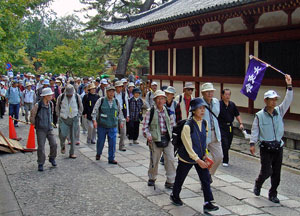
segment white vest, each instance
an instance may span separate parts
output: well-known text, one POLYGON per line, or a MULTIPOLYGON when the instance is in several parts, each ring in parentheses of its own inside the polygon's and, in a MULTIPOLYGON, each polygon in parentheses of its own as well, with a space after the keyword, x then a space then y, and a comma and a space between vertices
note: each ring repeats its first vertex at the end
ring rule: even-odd
POLYGON ((70 100, 70 103, 66 94, 61 102, 60 117, 64 119, 71 118, 73 118, 79 115, 78 105, 77 104, 76 99, 77 95, 75 94, 74 93, 70 100))
POLYGON ((28 91, 26 88, 23 93, 24 95, 24 102, 27 103, 33 103, 34 101, 34 95, 36 93, 32 90, 28 91))

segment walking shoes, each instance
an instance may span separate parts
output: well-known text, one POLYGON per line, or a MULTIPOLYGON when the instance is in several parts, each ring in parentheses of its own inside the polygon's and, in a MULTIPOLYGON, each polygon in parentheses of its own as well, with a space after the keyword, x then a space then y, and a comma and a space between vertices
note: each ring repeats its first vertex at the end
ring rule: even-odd
POLYGON ((219 207, 214 205, 210 202, 206 203, 203 207, 203 209, 204 213, 208 213, 212 211, 216 211, 219 210, 219 207))
POLYGON ((109 164, 112 164, 117 165, 119 163, 115 160, 108 161, 109 164))
POLYGON ((148 182, 148 186, 155 186, 155 180, 153 180, 149 179, 148 182))
POLYGON ((256 196, 260 196, 260 194, 261 188, 258 188, 256 185, 253 190, 253 191, 256 196))
POLYGON ((279 199, 275 196, 273 197, 269 197, 269 200, 274 203, 280 203, 279 199))
POLYGON ((54 158, 49 158, 49 162, 53 165, 51 166, 55 166, 53 167, 57 166, 57 164, 54 158))
POLYGON ((42 172, 44 169, 43 168, 43 164, 39 164, 38 167, 38 171, 42 172))
POLYGON ((182 200, 178 197, 177 199, 172 193, 170 196, 170 200, 172 201, 172 205, 173 204, 176 206, 182 206, 183 204, 182 200))
POLYGON ((169 189, 173 189, 173 187, 174 183, 171 183, 165 182, 165 188, 169 189))

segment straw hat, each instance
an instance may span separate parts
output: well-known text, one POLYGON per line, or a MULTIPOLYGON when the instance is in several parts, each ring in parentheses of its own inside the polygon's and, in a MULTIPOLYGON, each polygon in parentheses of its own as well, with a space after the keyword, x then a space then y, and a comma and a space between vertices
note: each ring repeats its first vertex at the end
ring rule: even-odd
POLYGON ((89 89, 87 90, 96 89, 96 85, 95 87, 94 83, 90 83, 87 88, 89 89))
POLYGON ((161 96, 166 97, 165 92, 161 90, 156 90, 158 91, 155 91, 153 100, 154 99, 157 97, 161 96))
POLYGON ((213 86, 213 84, 208 82, 209 83, 204 83, 201 87, 201 92, 210 91, 215 91, 216 90, 213 86))
POLYGON ((47 87, 47 88, 42 89, 42 94, 41 95, 42 97, 50 95, 53 95, 53 93, 51 89, 52 88, 47 87))

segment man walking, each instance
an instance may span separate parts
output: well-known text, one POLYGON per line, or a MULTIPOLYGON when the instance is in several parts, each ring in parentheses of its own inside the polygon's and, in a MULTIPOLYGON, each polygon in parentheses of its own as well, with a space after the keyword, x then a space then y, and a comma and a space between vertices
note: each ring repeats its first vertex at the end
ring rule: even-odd
POLYGON ((169 116, 167 110, 165 106, 166 100, 166 96, 164 91, 157 90, 154 95, 154 100, 155 104, 146 114, 143 125, 143 133, 145 138, 147 138, 147 142, 150 150, 150 155, 151 155, 149 168, 148 173, 149 180, 148 181, 148 186, 155 186, 155 182, 157 177, 158 171, 158 164, 161 157, 162 153, 164 153, 165 161, 165 167, 167 179, 165 183, 166 188, 172 189, 175 179, 176 171, 175 167, 174 150, 174 146, 170 143, 170 139, 172 136, 172 131, 174 124, 174 120, 173 115, 169 116))
POLYGON ((229 150, 232 142, 233 136, 233 123, 235 116, 236 118, 240 124, 240 129, 243 130, 243 126, 241 118, 238 110, 234 102, 230 101, 231 93, 230 89, 223 89, 221 93, 220 108, 220 113, 218 117, 218 119, 221 135, 221 141, 223 153, 223 165, 224 167, 228 167, 229 159, 229 150))
MULTIPOLYGON (((120 105, 122 110, 123 115, 127 122, 129 121, 129 112, 128 99, 127 95, 123 89, 123 82, 121 81, 117 81, 115 84, 115 90, 116 88, 115 97, 120 105)), ((120 119, 119 118, 118 125, 120 137, 119 144, 119 150, 122 151, 126 151, 125 145, 124 140, 125 142, 126 132, 125 122, 121 122, 123 121, 120 119), (124 125, 121 129, 120 125, 122 124, 124 125)))
POLYGON ((81 114, 83 110, 83 106, 79 95, 75 93, 75 89, 72 85, 68 84, 66 87, 65 92, 58 97, 56 107, 56 112, 59 119, 58 124, 59 122, 59 136, 61 147, 61 153, 64 154, 65 152, 65 140, 69 135, 71 143, 69 154, 69 158, 74 159, 78 157, 74 154, 75 148, 75 143, 77 140, 76 135, 79 129, 79 119, 81 114))
MULTIPOLYGON (((5 97, 6 97, 6 102, 10 103, 9 104, 9 116, 10 116, 18 120, 19 118, 19 113, 20 105, 22 102, 22 94, 19 88, 18 87, 18 81, 17 80, 13 81, 12 82, 12 86, 7 89, 5 97)), ((15 119, 14 124, 15 125, 13 126, 18 127, 18 123, 15 119)))
MULTIPOLYGON (((214 92, 215 90, 212 83, 204 83, 201 87, 201 92, 203 96, 204 102, 206 109, 205 113, 204 118, 208 123, 208 124, 207 146, 213 159, 214 163, 210 170, 210 175, 214 175, 218 167, 222 161, 223 157, 222 147, 220 141, 221 143, 221 137, 220 130, 217 118, 220 112, 220 104, 218 99, 213 97, 214 96, 214 92)), ((211 181, 212 183, 212 178, 211 181)))
MULTIPOLYGON (((125 120, 123 116, 123 112, 121 111, 121 107, 117 99, 114 98, 115 92, 115 87, 111 86, 106 88, 106 96, 99 99, 98 100, 95 105, 92 114, 93 123, 95 128, 97 128, 98 139, 96 148, 97 152, 96 156, 96 160, 100 160, 104 146, 105 141, 107 135, 108 139, 108 164, 115 164, 119 163, 115 160, 116 142, 118 122, 120 118, 124 122, 125 120)), ((122 124, 119 125, 121 129, 125 126, 122 124)))
POLYGON ((147 109, 150 109, 154 104, 154 100, 153 102, 154 95, 157 89, 157 85, 158 86, 156 82, 152 82, 151 84, 151 88, 150 89, 147 93, 146 95, 145 102, 147 109))
POLYGON ((175 98, 175 100, 177 103, 176 112, 175 110, 176 116, 176 120, 177 124, 180 120, 182 120, 188 119, 189 116, 190 102, 193 98, 192 93, 193 95, 194 88, 193 84, 189 82, 187 82, 184 87, 183 92, 183 94, 179 95, 175 98))
POLYGON ((251 154, 255 155, 255 144, 258 143, 260 147, 260 151, 261 169, 258 177, 255 182, 254 193, 258 197, 260 194, 261 188, 264 182, 267 178, 271 177, 271 187, 269 191, 269 200, 275 203, 279 203, 280 202, 277 196, 277 189, 280 182, 281 168, 283 156, 283 147, 284 143, 282 140, 284 133, 284 127, 283 118, 285 114, 289 108, 293 100, 292 79, 289 75, 285 75, 285 79, 287 86, 287 90, 286 95, 282 103, 278 106, 276 106, 277 101, 280 96, 276 92, 272 90, 265 92, 264 97, 264 101, 266 105, 263 109, 256 113, 253 123, 251 131, 250 146, 250 150, 251 154))
POLYGON ((50 88, 44 88, 41 95, 42 99, 37 103, 35 105, 31 111, 30 120, 31 124, 35 126, 37 138, 38 148, 37 152, 38 160, 37 159, 38 165, 38 171, 43 171, 44 169, 43 167, 46 159, 45 152, 45 145, 46 139, 48 139, 50 147, 49 161, 53 166, 57 166, 55 159, 57 154, 57 145, 56 143, 52 125, 53 117, 52 113, 54 108, 51 101, 53 93, 50 88))
POLYGON ((28 115, 28 114, 31 110, 33 107, 35 100, 36 102, 36 97, 35 93, 31 88, 31 83, 29 82, 27 82, 25 86, 26 89, 23 92, 23 104, 25 111, 25 118, 26 122, 29 122, 28 115))
POLYGON ((5 113, 5 107, 6 101, 5 96, 6 94, 5 83, 6 82, 2 81, 0 83, 0 118, 2 119, 5 113))

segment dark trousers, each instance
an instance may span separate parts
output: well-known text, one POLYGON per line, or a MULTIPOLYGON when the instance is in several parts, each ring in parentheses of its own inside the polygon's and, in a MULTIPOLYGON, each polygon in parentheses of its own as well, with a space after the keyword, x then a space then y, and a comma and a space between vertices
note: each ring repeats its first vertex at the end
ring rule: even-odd
POLYGON ((6 101, 4 100, 0 100, 0 117, 4 117, 3 116, 5 113, 5 107, 6 101))
POLYGON ((207 169, 203 169, 197 164, 190 164, 183 162, 179 160, 178 165, 176 172, 175 182, 173 188, 173 196, 179 199, 179 195, 181 191, 183 183, 189 172, 192 167, 195 166, 197 172, 202 185, 202 188, 205 202, 208 202, 214 200, 213 195, 210 186, 210 177, 209 170, 207 169))
POLYGON ((229 149, 230 149, 233 137, 233 133, 232 129, 230 133, 229 125, 228 128, 222 129, 221 127, 221 141, 223 153, 223 163, 228 163, 229 161, 229 149))
MULTIPOLYGON (((19 114, 20 104, 9 104, 9 116, 13 117, 11 118, 19 119, 19 114)), ((14 125, 16 125, 19 123, 16 121, 14 121, 14 125)))
POLYGON ((128 139, 131 140, 137 140, 139 135, 139 128, 140 122, 138 121, 129 121, 128 124, 128 129, 127 127, 128 133, 128 139))
POLYGON ((279 185, 280 181, 281 169, 283 154, 283 149, 282 146, 278 152, 270 152, 264 149, 265 148, 260 148, 261 168, 260 173, 255 183, 257 188, 261 188, 264 182, 267 178, 271 177, 271 187, 269 191, 269 197, 273 197, 277 196, 277 189, 279 185))
POLYGON ((56 127, 58 120, 55 109, 56 105, 56 100, 52 100, 53 104, 53 109, 54 107, 53 112, 53 123, 56 127))

